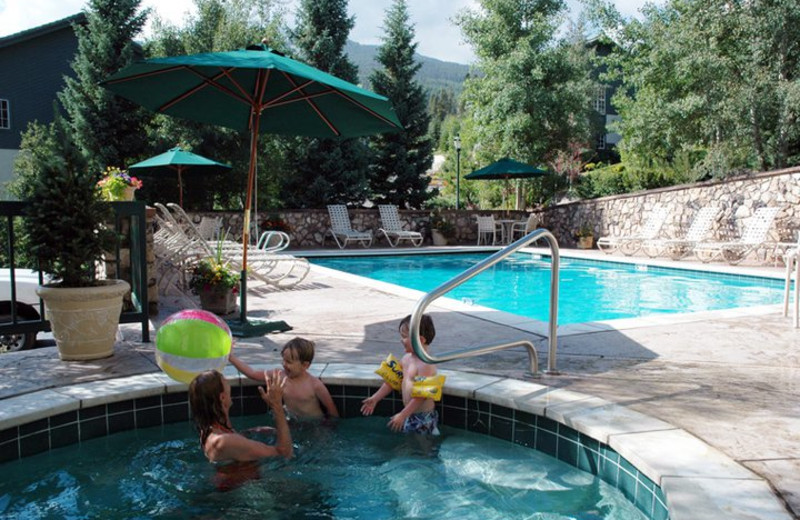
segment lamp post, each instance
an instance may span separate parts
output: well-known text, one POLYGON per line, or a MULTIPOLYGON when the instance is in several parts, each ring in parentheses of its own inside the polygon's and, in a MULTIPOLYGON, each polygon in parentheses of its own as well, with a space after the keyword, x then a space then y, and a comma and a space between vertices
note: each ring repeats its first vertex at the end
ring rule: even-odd
POLYGON ((454 139, 454 144, 456 152, 457 171, 456 180, 456 202, 455 206, 456 210, 460 210, 460 161, 461 143, 460 136, 461 135, 457 134, 454 139))

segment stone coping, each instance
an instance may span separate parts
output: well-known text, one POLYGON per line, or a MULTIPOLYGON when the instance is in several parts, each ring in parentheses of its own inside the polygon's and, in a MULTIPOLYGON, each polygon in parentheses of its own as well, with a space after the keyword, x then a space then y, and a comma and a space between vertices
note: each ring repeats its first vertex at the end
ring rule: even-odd
MULTIPOLYGON (((447 378, 444 395, 474 399, 541 416, 569 427, 614 449, 637 469, 663 489, 672 520, 693 520, 704 518, 787 520, 791 518, 763 479, 692 435, 667 423, 605 400, 572 391, 514 379, 452 370, 440 370, 447 378)), ((189 386, 174 381, 162 373, 152 373, 48 389, 4 399, 0 415, 0 431, 63 413, 104 404, 186 391, 189 386)), ((328 385, 379 386, 382 381, 375 373, 372 365, 319 363, 310 370, 328 385)), ((240 376, 234 367, 228 365, 223 372, 233 386, 258 384, 240 376)), ((252 365, 257 370, 279 368, 278 364, 252 365)))

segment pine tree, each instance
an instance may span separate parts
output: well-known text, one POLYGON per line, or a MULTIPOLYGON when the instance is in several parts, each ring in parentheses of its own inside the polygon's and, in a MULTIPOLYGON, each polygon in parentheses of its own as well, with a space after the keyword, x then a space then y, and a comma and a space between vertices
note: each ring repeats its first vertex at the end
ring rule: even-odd
POLYGON ((147 10, 137 14, 141 0, 89 0, 86 13, 87 25, 74 27, 79 45, 72 67, 76 74, 76 78, 67 78, 65 88, 58 96, 67 114, 68 124, 76 144, 82 151, 93 171, 101 171, 107 166, 122 166, 130 159, 140 155, 146 144, 145 125, 151 117, 144 109, 114 94, 98 83, 133 61, 134 57, 134 46, 133 39, 141 30, 148 14, 147 10))
MULTIPOLYGON (((362 139, 304 139, 297 139, 295 145, 289 151, 289 163, 294 165, 295 172, 286 179, 283 198, 287 206, 301 207, 321 207, 329 203, 344 203, 359 204, 365 200, 368 193, 367 166, 369 150, 362 139)), ((297 15, 298 24, 293 37, 300 54, 299 59, 314 67, 350 82, 357 81, 357 67, 350 62, 343 50, 350 31, 354 25, 354 17, 347 17, 347 0, 301 0, 297 15)))
POLYGON ((413 42, 414 34, 405 0, 395 0, 387 11, 384 25, 386 34, 378 53, 378 61, 383 67, 374 71, 370 78, 374 91, 387 97, 391 102, 404 128, 401 132, 380 135, 372 138, 371 143, 374 157, 370 169, 370 186, 375 202, 395 204, 402 207, 419 208, 436 193, 426 191, 430 180, 426 173, 432 162, 432 144, 428 132, 430 117, 426 109, 426 96, 420 84, 414 78, 421 65, 413 59, 417 44, 413 42))

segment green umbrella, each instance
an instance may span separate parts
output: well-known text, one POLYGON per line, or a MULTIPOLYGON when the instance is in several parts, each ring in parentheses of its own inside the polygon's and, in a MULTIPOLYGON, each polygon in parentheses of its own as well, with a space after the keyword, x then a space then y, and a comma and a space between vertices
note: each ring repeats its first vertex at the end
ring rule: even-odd
POLYGON ((509 179, 522 179, 548 175, 549 172, 509 158, 505 157, 480 169, 474 171, 468 174, 463 178, 466 180, 495 180, 500 179, 504 180, 506 184, 503 196, 503 205, 506 206, 505 202, 509 179))
POLYGON ((250 132, 250 156, 243 228, 243 255, 241 315, 242 329, 246 326, 246 292, 247 246, 249 242, 250 216, 256 168, 257 141, 259 133, 269 133, 318 137, 354 137, 401 130, 401 125, 388 99, 285 56, 261 44, 234 51, 158 58, 135 63, 108 78, 103 85, 118 94, 155 112, 250 132))
POLYGON ((466 175, 463 179, 476 180, 514 179, 519 178, 529 178, 548 175, 550 172, 505 157, 480 169, 474 171, 466 175))
POLYGON ((182 172, 190 168, 211 174, 221 172, 232 168, 230 165, 220 163, 177 147, 175 147, 159 155, 150 158, 135 164, 128 167, 129 170, 136 170, 142 174, 153 174, 177 172, 179 191, 179 205, 183 207, 183 195, 182 172))

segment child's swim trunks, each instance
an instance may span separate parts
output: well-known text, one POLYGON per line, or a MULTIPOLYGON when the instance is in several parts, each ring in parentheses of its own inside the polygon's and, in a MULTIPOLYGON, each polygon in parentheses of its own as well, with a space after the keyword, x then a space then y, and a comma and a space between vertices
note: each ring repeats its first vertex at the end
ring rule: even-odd
POLYGON ((438 412, 435 410, 428 412, 423 412, 415 413, 406 419, 402 431, 405 433, 417 433, 424 434, 439 435, 440 433, 438 429, 438 412))

